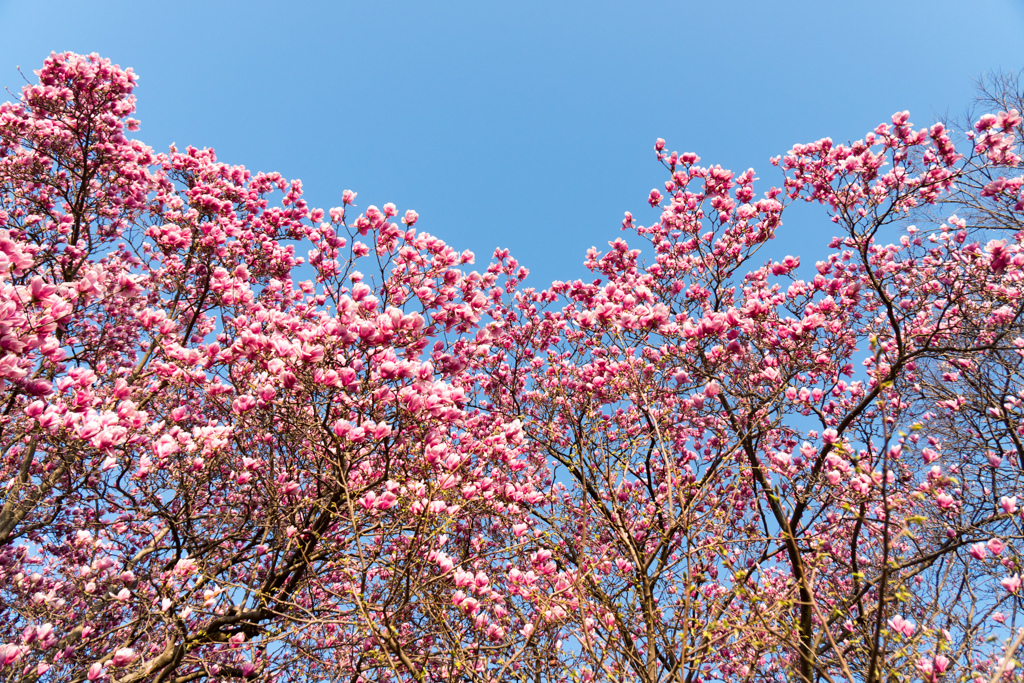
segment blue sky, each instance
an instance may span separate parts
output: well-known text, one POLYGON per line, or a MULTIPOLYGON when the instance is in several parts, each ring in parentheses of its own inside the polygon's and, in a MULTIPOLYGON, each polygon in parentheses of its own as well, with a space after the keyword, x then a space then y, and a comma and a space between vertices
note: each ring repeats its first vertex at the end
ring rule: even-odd
MULTIPOLYGON (((214 147, 223 161, 303 179, 308 201, 320 207, 338 206, 343 188, 356 190, 360 208, 390 201, 421 213, 421 227, 486 262, 495 246, 508 247, 533 273, 533 285, 582 276, 584 251, 619 237, 622 212, 630 209, 644 225, 656 218, 644 199, 665 177, 651 150, 656 137, 666 137, 669 149, 698 152, 703 163, 759 170, 761 192, 780 179, 767 158, 822 136, 854 140, 898 110, 909 109, 915 125, 930 124, 939 114, 962 112, 972 98, 972 80, 986 71, 1024 68, 1024 4, 1021 0, 864 2, 599 2, 286 2, 0 1, 0 84, 16 93, 22 83, 16 65, 29 76, 51 50, 96 52, 140 73, 138 138, 160 150, 171 144, 214 147)), ((832 232, 821 210, 794 210, 771 252, 819 255, 832 232)))

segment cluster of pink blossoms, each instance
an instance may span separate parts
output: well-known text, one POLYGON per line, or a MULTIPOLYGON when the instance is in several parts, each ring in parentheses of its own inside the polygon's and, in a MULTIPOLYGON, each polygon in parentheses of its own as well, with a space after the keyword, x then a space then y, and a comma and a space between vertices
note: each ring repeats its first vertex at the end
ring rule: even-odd
POLYGON ((1020 468, 1024 467, 1024 201, 1017 110, 983 116, 966 135, 939 124, 915 130, 904 111, 851 145, 820 139, 776 159, 783 185, 757 194, 753 169, 737 174, 655 145, 669 178, 647 197, 656 219, 645 228, 628 212, 622 225, 645 249, 620 239, 585 254, 595 279, 528 289, 525 269, 503 249, 477 272, 471 256, 416 228, 419 216, 390 204, 358 210, 352 190, 327 212, 306 205, 300 182, 219 162, 211 149, 155 151, 132 139, 135 75, 97 56, 53 53, 17 102, 0 106, 0 676, 13 681, 519 681, 947 680, 1012 677, 1022 569, 1020 468), (757 255, 781 228, 785 207, 800 199, 823 205, 836 236, 816 264, 757 255))

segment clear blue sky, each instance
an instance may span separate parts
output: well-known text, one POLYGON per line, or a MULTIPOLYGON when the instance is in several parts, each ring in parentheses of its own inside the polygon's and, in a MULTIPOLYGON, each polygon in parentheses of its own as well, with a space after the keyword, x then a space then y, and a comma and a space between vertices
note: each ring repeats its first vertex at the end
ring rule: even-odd
MULTIPOLYGON (((486 262, 495 246, 507 247, 534 272, 533 285, 581 276, 585 248, 618 238, 623 211, 630 210, 645 224, 655 219, 644 198, 665 177, 651 150, 656 137, 666 137, 669 149, 698 152, 704 163, 759 171, 761 191, 780 178, 766 160, 798 143, 829 136, 837 140, 855 139, 898 110, 909 109, 914 124, 928 125, 938 114, 963 112, 973 93, 971 80, 987 70, 1024 68, 1024 1, 959 2, 947 0, 862 1, 608 2, 466 2, 447 0, 428 2, 239 2, 0 0, 0 83, 15 93, 22 83, 16 65, 29 75, 51 51, 97 52, 140 74, 138 138, 160 150, 171 144, 215 147, 221 160, 302 179, 309 201, 320 207, 338 206, 343 188, 356 190, 360 207, 388 202, 420 211, 421 227, 486 262)), ((818 213, 803 211, 781 230, 774 252, 806 253, 823 248, 832 228, 818 213)))

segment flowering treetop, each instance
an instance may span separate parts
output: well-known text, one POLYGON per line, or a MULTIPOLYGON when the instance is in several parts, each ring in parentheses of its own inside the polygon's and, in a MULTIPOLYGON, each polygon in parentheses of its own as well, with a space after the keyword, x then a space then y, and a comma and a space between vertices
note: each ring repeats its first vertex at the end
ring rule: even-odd
POLYGON ((648 197, 656 219, 645 227, 628 212, 622 228, 633 235, 585 256, 596 279, 525 288, 526 270, 504 250, 478 273, 465 253, 416 228, 418 215, 387 204, 357 213, 355 192, 327 211, 307 206, 299 182, 219 162, 212 150, 155 151, 132 139, 135 75, 98 57, 53 53, 17 102, 0 106, 0 479, 0 673, 17 681, 606 680, 864 680, 1010 676, 1020 573, 1022 281, 1020 115, 1012 109, 984 116, 962 140, 942 124, 915 130, 904 112, 851 145, 819 140, 772 160, 784 174, 781 186, 759 191, 753 169, 737 174, 655 145, 669 179, 648 197), (798 256, 759 260, 758 249, 779 232, 786 206, 801 199, 823 205, 836 236, 812 271, 798 256))

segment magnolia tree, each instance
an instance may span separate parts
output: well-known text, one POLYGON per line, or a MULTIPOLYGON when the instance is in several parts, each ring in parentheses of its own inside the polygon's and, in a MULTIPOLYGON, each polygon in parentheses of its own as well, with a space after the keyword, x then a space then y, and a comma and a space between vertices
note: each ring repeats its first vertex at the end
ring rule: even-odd
POLYGON ((669 177, 648 199, 655 212, 645 228, 628 213, 622 227, 633 236, 585 258, 596 279, 525 288, 526 271, 505 251, 480 272, 470 271, 472 257, 415 228, 417 213, 386 205, 357 212, 352 191, 328 212, 306 206, 299 182, 218 162, 211 149, 157 152, 132 139, 135 75, 93 55, 53 54, 17 102, 0 106, 0 674, 8 681, 644 681, 787 681, 1018 680, 1024 502, 1017 504, 1024 461, 1024 277, 1021 118, 1012 106, 982 116, 965 132, 911 126, 904 112, 851 145, 820 140, 775 159, 782 185, 756 193, 754 171, 737 174, 655 146, 669 177), (835 237, 816 265, 757 255, 780 228, 785 206, 803 200, 821 205, 835 237))

